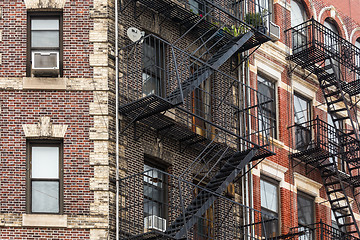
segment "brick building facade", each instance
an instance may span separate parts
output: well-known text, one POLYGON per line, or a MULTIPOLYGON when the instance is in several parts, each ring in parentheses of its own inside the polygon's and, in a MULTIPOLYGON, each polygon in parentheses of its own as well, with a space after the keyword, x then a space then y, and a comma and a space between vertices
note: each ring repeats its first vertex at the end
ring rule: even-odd
POLYGON ((117 2, 109 0, 1 0, 0 8, 0 239, 272 239, 357 239, 359 235, 359 155, 358 92, 357 81, 360 74, 360 21, 355 10, 360 1, 266 0, 224 1, 220 0, 124 0, 117 2))

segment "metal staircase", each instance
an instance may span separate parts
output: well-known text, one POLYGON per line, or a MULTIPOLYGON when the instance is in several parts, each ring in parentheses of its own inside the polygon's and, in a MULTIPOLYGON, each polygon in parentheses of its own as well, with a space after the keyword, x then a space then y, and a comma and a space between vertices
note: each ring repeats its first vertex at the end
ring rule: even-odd
POLYGON ((317 127, 313 139, 313 143, 300 152, 295 152, 292 156, 314 166, 320 170, 329 202, 333 211, 337 213, 335 218, 338 224, 348 235, 353 234, 360 236, 360 232, 354 216, 353 207, 360 209, 358 199, 360 183, 360 166, 358 162, 360 149, 359 126, 357 115, 358 108, 357 96, 360 92, 359 79, 355 79, 360 71, 356 58, 359 56, 360 50, 312 18, 306 22, 288 30, 292 34, 293 48, 293 54, 287 58, 316 75, 334 125, 330 126, 318 119, 314 123, 308 124, 311 132, 316 124, 317 127), (343 161, 346 168, 340 171, 337 161, 343 161), (347 70, 353 71, 353 76, 349 77, 347 70), (341 121, 345 123, 347 127, 342 127, 341 121), (328 132, 332 132, 332 141, 328 132), (353 201, 348 197, 352 195, 353 201))
MULTIPOLYGON (((207 210, 209 208, 213 205, 217 198, 217 196, 213 195, 209 192, 205 191, 201 191, 191 202, 183 213, 170 225, 165 232, 176 239, 181 239, 186 233, 187 229, 189 229, 196 223, 197 219, 203 215, 207 210)), ((254 160, 255 155, 257 151, 254 149, 243 152, 239 152, 230 157, 223 166, 204 188, 208 189, 210 191, 220 195, 224 192, 230 183, 239 175, 242 170, 250 161, 254 160)))

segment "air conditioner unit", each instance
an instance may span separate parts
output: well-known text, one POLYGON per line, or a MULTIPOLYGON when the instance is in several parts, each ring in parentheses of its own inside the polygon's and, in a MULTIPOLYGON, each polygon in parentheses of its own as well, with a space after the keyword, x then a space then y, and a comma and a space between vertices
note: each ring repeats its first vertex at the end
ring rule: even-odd
POLYGON ((152 216, 145 217, 144 220, 144 225, 145 231, 154 230, 160 231, 163 232, 166 230, 166 219, 164 219, 155 215, 150 215, 152 216))
POLYGON ((57 52, 43 51, 35 51, 33 52, 32 53, 32 74, 35 76, 47 76, 51 77, 58 76, 59 74, 59 53, 57 52))
POLYGON ((277 25, 271 21, 270 20, 269 28, 270 38, 274 41, 276 41, 280 39, 280 26, 277 25))

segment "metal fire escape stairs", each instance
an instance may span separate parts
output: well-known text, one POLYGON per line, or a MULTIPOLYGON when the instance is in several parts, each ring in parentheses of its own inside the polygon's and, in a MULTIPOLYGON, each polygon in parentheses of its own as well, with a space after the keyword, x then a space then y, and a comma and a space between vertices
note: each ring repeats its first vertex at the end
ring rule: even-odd
MULTIPOLYGON (((356 234, 360 236, 359 228, 354 215, 352 204, 356 205, 356 209, 360 209, 358 199, 360 183, 359 178, 360 169, 359 158, 360 145, 359 138, 359 125, 356 112, 358 103, 354 101, 354 96, 360 93, 359 79, 349 82, 344 81, 344 76, 339 66, 340 64, 355 72, 359 73, 360 69, 353 63, 343 58, 347 57, 334 52, 331 47, 317 46, 318 42, 310 38, 312 42, 303 47, 287 58, 318 76, 317 77, 330 115, 335 126, 338 142, 339 154, 335 157, 339 158, 346 164, 347 173, 340 171, 336 158, 329 158, 319 161, 317 166, 320 170, 324 185, 332 211, 334 212, 338 226, 348 234, 356 234), (340 121, 346 121, 349 127, 345 130, 340 127, 340 121), (349 191, 355 199, 351 200, 348 195, 349 191)), ((328 35, 335 36, 336 34, 327 29, 313 19, 304 23, 304 27, 300 26, 296 29, 292 29, 293 39, 298 35, 311 31, 313 36, 316 36, 317 29, 322 29, 320 36, 328 35)), ((332 39, 336 44, 335 48, 346 48, 340 45, 339 39, 348 46, 355 48, 352 44, 339 37, 336 40, 332 39)))
POLYGON ((175 239, 179 239, 183 238, 186 234, 188 229, 197 223, 197 219, 202 217, 202 216, 214 203, 217 199, 217 196, 213 194, 221 195, 240 173, 245 166, 251 161, 254 160, 255 156, 258 151, 257 149, 252 149, 242 152, 238 152, 229 157, 225 163, 217 173, 208 183, 204 188, 210 191, 203 190, 195 197, 187 207, 183 213, 174 221, 171 224, 167 229, 165 233, 171 236, 175 239))

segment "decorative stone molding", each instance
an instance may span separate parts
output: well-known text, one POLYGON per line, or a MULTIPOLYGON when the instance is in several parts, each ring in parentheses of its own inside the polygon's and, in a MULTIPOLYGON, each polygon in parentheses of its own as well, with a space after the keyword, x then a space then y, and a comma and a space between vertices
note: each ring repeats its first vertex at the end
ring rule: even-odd
POLYGON ((26 138, 44 137, 55 138, 64 138, 68 125, 53 125, 50 121, 50 117, 40 117, 40 120, 39 124, 22 124, 24 132, 26 138))
POLYGON ((23 80, 23 89, 39 89, 58 90, 65 90, 66 88, 66 78, 38 78, 28 77, 24 77, 23 80))
POLYGON ((65 5, 66 2, 70 0, 24 0, 26 8, 29 9, 63 9, 65 5))
POLYGON ((23 214, 22 217, 22 226, 41 227, 61 227, 66 228, 67 226, 67 215, 63 215, 45 214, 23 214))
POLYGON ((319 197, 320 195, 320 189, 323 185, 322 184, 317 182, 298 173, 294 173, 295 185, 297 189, 298 190, 299 190, 315 197, 319 197))

